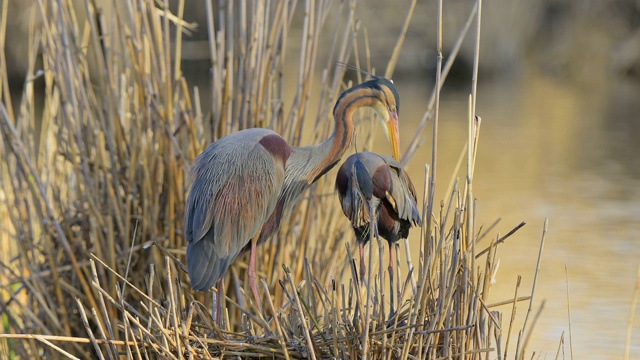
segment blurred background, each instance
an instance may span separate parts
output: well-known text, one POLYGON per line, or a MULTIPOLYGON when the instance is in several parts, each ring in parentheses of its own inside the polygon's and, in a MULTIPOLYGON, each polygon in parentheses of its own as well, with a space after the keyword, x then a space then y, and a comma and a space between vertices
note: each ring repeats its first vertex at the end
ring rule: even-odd
MULTIPOLYGON (((629 325, 640 258, 640 61, 640 0, 548 0, 528 1, 486 0, 483 4, 477 112, 483 118, 474 181, 478 223, 486 227, 500 219, 495 231, 503 235, 523 220, 528 223, 500 248, 500 267, 492 293, 492 302, 513 297, 517 275, 523 275, 519 296, 531 291, 544 219, 549 217, 549 227, 536 291, 533 312, 544 306, 528 349, 547 359, 559 352, 567 358, 619 358, 623 355, 628 327, 632 325, 631 358, 640 358, 640 314, 629 325)), ((418 1, 394 76, 401 98, 401 140, 406 145, 414 137, 434 86, 436 1, 418 1)), ((444 193, 452 177, 465 175, 452 173, 467 137, 467 100, 470 93, 474 30, 470 30, 442 92, 439 131, 437 200, 446 198, 444 193)), ((389 2, 368 0, 355 6, 360 28, 357 44, 361 54, 370 51, 369 59, 359 59, 361 67, 382 75, 412 1, 389 2)), ((183 70, 190 86, 199 86, 203 108, 208 108, 209 64, 204 2, 197 0, 186 5, 184 20, 200 23, 200 30, 184 40, 183 70)), ((6 46, 9 81, 15 102, 19 100, 27 66, 24 62, 32 1, 10 0, 10 20, 6 46)), ((444 53, 445 61, 472 7, 473 1, 444 1, 444 53)), ((425 140, 407 166, 422 198, 424 164, 431 161, 431 122, 420 136, 425 140)), ((289 60, 296 63, 296 41, 290 41, 289 60)), ((528 302, 519 303, 516 311, 521 317, 527 310, 528 302)), ((503 327, 509 322, 510 306, 504 306, 503 327)), ((285 75, 285 82, 295 83, 296 74, 285 75)), ((318 50, 329 57, 329 48, 318 50)))

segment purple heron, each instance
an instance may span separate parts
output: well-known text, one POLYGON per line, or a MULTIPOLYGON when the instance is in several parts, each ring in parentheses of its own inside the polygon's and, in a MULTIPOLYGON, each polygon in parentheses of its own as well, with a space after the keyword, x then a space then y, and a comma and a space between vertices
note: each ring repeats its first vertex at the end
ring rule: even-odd
POLYGON ((394 266, 395 262, 394 245, 398 240, 407 238, 412 225, 422 226, 422 221, 417 206, 415 188, 408 175, 397 160, 389 156, 381 155, 369 152, 360 152, 350 156, 341 166, 336 176, 336 187, 344 214, 350 221, 355 233, 360 255, 360 276, 363 280, 365 274, 364 253, 363 247, 370 239, 372 227, 375 236, 380 236, 389 242, 389 261, 391 317, 394 313, 394 266))

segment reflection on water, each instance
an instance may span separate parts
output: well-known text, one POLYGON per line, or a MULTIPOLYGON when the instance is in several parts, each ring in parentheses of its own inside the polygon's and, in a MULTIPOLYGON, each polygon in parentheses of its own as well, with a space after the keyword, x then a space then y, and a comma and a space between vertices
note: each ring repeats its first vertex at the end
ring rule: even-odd
MULTIPOLYGON (((541 75, 529 75, 518 79, 491 83, 480 82, 478 93, 478 114, 483 118, 474 183, 474 194, 478 201, 477 220, 486 226, 501 218, 497 229, 502 235, 523 220, 528 224, 501 247, 498 255, 501 259, 497 281, 492 291, 492 302, 513 297, 517 274, 523 276, 520 296, 530 292, 545 217, 549 217, 549 227, 531 318, 544 299, 545 307, 527 350, 554 358, 563 332, 565 339, 564 353, 570 358, 567 300, 569 305, 574 358, 620 358, 623 353, 630 309, 640 257, 640 161, 637 155, 640 151, 639 86, 627 84, 580 88, 541 75)), ((438 158, 437 201, 442 199, 466 136, 467 90, 447 89, 445 84, 441 108, 438 158)), ((398 82, 403 99, 402 120, 403 139, 410 139, 424 109, 431 87, 404 80, 398 82)), ((423 178, 423 163, 431 161, 430 136, 407 169, 418 185, 423 178)), ((640 316, 636 316, 630 358, 640 358, 640 316)), ((517 314, 523 320, 529 303, 518 303, 517 314)), ((510 307, 504 306, 503 335, 507 331, 510 307)), ((512 335, 516 340, 519 322, 512 335)))

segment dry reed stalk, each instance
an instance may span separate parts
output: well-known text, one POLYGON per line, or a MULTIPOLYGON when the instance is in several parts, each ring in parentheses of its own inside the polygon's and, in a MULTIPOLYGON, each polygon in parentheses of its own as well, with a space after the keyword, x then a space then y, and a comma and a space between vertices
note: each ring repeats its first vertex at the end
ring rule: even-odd
POLYGON ((570 358, 573 359, 573 350, 572 335, 571 312, 569 284, 568 275, 568 270, 566 264, 565 267, 565 273, 566 291, 567 305, 567 309, 569 333, 570 358))
POLYGON ((516 284, 513 297, 514 301, 512 303, 511 315, 509 325, 507 332, 507 336, 504 348, 505 348, 503 357, 506 359, 507 357, 509 344, 511 337, 511 333, 513 326, 516 314, 516 309, 517 301, 514 300, 518 298, 518 293, 521 282, 521 277, 519 274, 517 277, 516 284))
POLYGON ((630 314, 628 320, 627 330, 626 335, 625 344, 624 359, 627 360, 629 357, 631 340, 631 336, 633 327, 634 317, 636 307, 639 295, 640 295, 640 266, 639 266, 637 274, 635 290, 634 291, 631 303, 630 314))
POLYGON ((564 331, 563 331, 559 340, 558 348, 556 354, 555 358, 556 360, 560 358, 560 354, 562 349, 563 360, 564 358, 564 331))
POLYGON ((418 126, 416 133, 410 143, 402 158, 402 164, 405 165, 411 159, 421 143, 419 140, 429 119, 433 118, 435 113, 434 110, 436 102, 436 95, 443 85, 460 49, 468 31, 470 28, 477 13, 477 2, 475 2, 465 24, 458 35, 447 60, 439 74, 441 73, 441 80, 439 84, 434 85, 434 88, 431 94, 427 108, 418 126))
MULTIPOLYGON (((530 313, 532 309, 532 305, 534 300, 534 296, 541 264, 542 256, 543 251, 547 233, 548 229, 548 219, 545 219, 543 229, 540 245, 536 266, 534 274, 533 282, 529 304, 522 329, 519 337, 524 334, 527 329, 527 322, 529 318, 530 313)), ((519 359, 524 359, 524 353, 527 345, 527 341, 525 340, 522 347, 522 351, 521 352, 519 344, 516 348, 516 357, 519 359)), ((530 333, 533 329, 532 326, 531 329, 528 329, 530 333)), ((520 337, 517 343, 520 344, 520 337)), ((529 337, 527 335, 527 340, 529 337)))
POLYGON ((393 72, 397 63, 397 61, 400 55, 400 51, 404 42, 405 37, 413 16, 417 0, 412 0, 411 4, 404 22, 403 27, 400 33, 395 45, 386 69, 384 75, 385 78, 392 78, 393 72))

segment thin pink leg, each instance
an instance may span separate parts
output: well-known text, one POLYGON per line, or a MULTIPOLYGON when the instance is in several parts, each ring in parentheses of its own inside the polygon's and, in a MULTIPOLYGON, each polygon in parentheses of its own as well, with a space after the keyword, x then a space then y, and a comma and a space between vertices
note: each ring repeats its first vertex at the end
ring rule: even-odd
POLYGON ((248 277, 249 285, 253 293, 258 309, 262 311, 261 303, 257 287, 256 278, 255 263, 256 257, 257 237, 251 240, 250 259, 248 271, 248 277))
POLYGON ((216 304, 216 318, 215 320, 219 327, 223 327, 223 320, 222 316, 223 312, 223 306, 225 299, 224 300, 223 282, 223 278, 219 279, 217 283, 216 304))
POLYGON ((359 246, 360 266, 360 282, 363 282, 365 277, 366 271, 365 263, 364 258, 364 244, 359 242, 358 246, 359 246))

